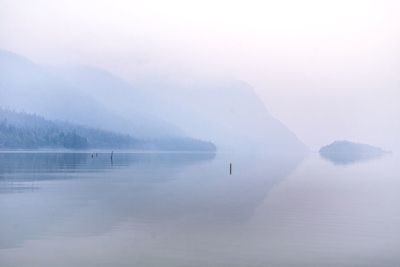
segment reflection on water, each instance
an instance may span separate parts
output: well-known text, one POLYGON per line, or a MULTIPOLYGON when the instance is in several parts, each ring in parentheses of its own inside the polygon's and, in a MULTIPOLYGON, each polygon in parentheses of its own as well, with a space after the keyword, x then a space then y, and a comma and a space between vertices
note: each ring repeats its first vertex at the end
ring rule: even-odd
MULTIPOLYGON (((142 221, 161 221, 169 219, 175 219, 188 213, 228 220, 244 220, 252 214, 257 204, 263 200, 273 184, 288 174, 298 164, 299 158, 282 161, 278 158, 271 158, 261 165, 256 159, 243 158, 234 171, 236 175, 228 176, 228 163, 224 160, 212 165, 215 154, 196 153, 178 154, 138 154, 132 153, 114 154, 112 164, 108 154, 92 158, 90 154, 52 153, 23 153, 1 154, 4 164, 2 170, 3 178, 2 193, 19 192, 26 189, 30 194, 36 189, 43 189, 30 196, 32 200, 49 200, 38 205, 24 204, 28 208, 18 209, 19 202, 12 206, 3 208, 13 213, 0 222, 0 247, 10 247, 18 245, 26 239, 40 237, 50 226, 61 222, 77 209, 81 209, 90 203, 89 212, 69 219, 74 221, 74 229, 60 229, 59 231, 85 235, 96 234, 107 231, 120 222, 130 219, 142 221), (53 183, 51 182, 74 178, 77 180, 66 183, 53 183), (267 177, 263 176, 263 172, 269 173, 267 177), (45 184, 41 181, 51 180, 45 184), (27 225, 20 222, 31 222, 27 225), (7 165, 10 161, 14 164, 7 165), (91 227, 80 227, 84 225, 91 227)), ((12 200, 20 196, 9 196, 12 200)))
POLYGON ((377 266, 397 266, 400 260, 396 255, 400 244, 400 210, 389 203, 398 201, 397 159, 393 158, 347 168, 337 168, 313 155, 305 159, 295 156, 254 156, 218 154, 153 154, 115 153, 111 163, 109 153, 95 155, 82 153, 2 153, 0 159, 0 266, 224 266, 364 266, 378 260, 377 266), (229 162, 233 162, 233 174, 229 174, 229 162))
POLYGON ((321 157, 338 165, 344 165, 351 164, 359 162, 366 162, 372 160, 378 159, 388 155, 388 153, 383 152, 381 153, 320 153, 321 157))
MULTIPOLYGON (((30 174, 35 173, 68 172, 85 172, 90 171, 94 172, 107 169, 111 169, 127 167, 131 165, 138 165, 143 166, 157 162, 157 166, 173 166, 186 165, 197 162, 211 160, 216 156, 212 153, 127 153, 114 153, 111 158, 111 153, 77 153, 55 152, 9 152, 7 153, 0 153, 0 174, 9 173, 26 173, 30 174)), ((29 174, 20 178, 32 178, 29 174)))

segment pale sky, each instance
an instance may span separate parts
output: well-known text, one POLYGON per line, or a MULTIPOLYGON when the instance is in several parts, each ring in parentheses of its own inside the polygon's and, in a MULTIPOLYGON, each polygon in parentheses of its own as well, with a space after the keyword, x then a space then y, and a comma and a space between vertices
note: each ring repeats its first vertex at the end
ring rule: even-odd
POLYGON ((105 68, 131 81, 155 77, 178 83, 199 79, 228 79, 243 80, 253 85, 271 113, 295 132, 310 148, 315 149, 336 139, 346 139, 379 145, 392 150, 400 146, 400 23, 400 1, 337 0, 333 1, 313 0, 247 1, 209 0, 198 1, 160 0, 128 1, 118 0, 0 0, 0 47, 26 56, 38 63, 51 64, 86 64, 105 68))

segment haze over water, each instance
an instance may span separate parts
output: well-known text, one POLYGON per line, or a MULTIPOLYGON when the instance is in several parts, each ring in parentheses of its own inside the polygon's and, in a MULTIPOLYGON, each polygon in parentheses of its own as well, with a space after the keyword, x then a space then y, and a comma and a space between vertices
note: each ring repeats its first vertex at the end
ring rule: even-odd
POLYGON ((0 0, 0 267, 298 267, 396 267, 400 266, 400 134, 400 1, 390 0, 262 0, 128 0, 0 0))
POLYGON ((400 266, 400 210, 397 204, 400 199, 400 159, 394 154, 372 160, 344 165, 336 164, 313 154, 303 157, 193 153, 115 153, 112 163, 109 153, 100 153, 92 158, 91 153, 35 152, 0 153, 0 266, 175 266, 400 266), (229 176, 229 162, 233 162, 233 173, 229 176))

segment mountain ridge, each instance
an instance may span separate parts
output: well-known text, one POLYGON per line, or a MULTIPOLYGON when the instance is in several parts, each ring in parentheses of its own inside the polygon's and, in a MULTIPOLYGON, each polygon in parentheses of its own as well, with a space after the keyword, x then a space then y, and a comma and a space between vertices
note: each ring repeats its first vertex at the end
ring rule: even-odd
MULTIPOLYGON (((307 151, 306 146, 282 122, 271 116, 263 103, 249 84, 240 81, 216 82, 204 81, 191 83, 180 86, 163 85, 162 81, 156 81, 134 85, 105 70, 94 67, 84 66, 52 67, 54 66, 38 67, 39 71, 30 71, 26 73, 19 68, 11 68, 5 72, 8 63, 0 63, 0 74, 12 73, 13 75, 0 75, 0 105, 42 115, 52 120, 57 119, 87 125, 91 127, 131 134, 138 138, 158 138, 191 137, 196 139, 213 141, 221 151, 276 153, 303 153, 307 151)), ((29 68, 37 66, 33 63, 26 63, 29 68)), ((15 65, 20 65, 21 57, 15 65)))

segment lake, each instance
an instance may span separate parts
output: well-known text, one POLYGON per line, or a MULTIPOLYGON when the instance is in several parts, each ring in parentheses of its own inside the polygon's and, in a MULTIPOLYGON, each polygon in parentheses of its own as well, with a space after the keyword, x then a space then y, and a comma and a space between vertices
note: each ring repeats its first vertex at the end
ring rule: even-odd
POLYGON ((394 154, 366 161, 352 161, 347 164, 326 160, 315 153, 303 156, 242 155, 195 153, 114 153, 112 160, 109 152, 86 153, 49 152, 1 152, 0 157, 0 267, 36 267, 55 266, 59 267, 144 266, 172 266, 176 267, 233 266, 400 266, 400 158, 394 154), (232 175, 228 173, 232 161, 232 175))

